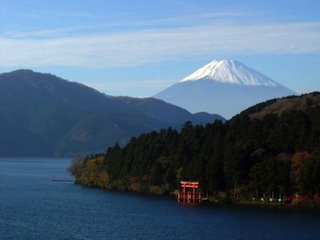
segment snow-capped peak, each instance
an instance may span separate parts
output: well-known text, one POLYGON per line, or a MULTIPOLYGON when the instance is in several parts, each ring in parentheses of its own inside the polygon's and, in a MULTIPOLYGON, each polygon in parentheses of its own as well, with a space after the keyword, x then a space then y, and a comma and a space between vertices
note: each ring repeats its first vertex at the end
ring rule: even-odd
POLYGON ((208 79, 216 81, 223 83, 244 85, 251 86, 267 86, 274 87, 279 85, 274 81, 268 77, 252 69, 237 61, 231 60, 215 60, 201 68, 196 71, 179 82, 194 81, 204 79, 208 79))

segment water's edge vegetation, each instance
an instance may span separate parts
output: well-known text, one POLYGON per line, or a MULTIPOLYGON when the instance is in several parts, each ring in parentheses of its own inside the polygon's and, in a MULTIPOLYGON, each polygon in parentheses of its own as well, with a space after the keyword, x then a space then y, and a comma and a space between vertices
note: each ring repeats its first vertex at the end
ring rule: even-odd
POLYGON ((211 202, 222 203, 228 202, 259 205, 271 205, 320 206, 320 106, 312 97, 320 94, 314 94, 309 98, 300 98, 304 107, 288 111, 284 111, 280 114, 270 113, 253 117, 252 113, 259 111, 274 102, 264 103, 249 110, 224 123, 218 120, 211 124, 194 126, 191 122, 186 122, 180 132, 169 128, 132 138, 126 146, 122 147, 117 144, 109 148, 106 153, 82 158, 75 159, 69 168, 77 183, 87 186, 136 192, 158 194, 174 194, 180 185, 180 180, 199 181, 203 197, 211 202))

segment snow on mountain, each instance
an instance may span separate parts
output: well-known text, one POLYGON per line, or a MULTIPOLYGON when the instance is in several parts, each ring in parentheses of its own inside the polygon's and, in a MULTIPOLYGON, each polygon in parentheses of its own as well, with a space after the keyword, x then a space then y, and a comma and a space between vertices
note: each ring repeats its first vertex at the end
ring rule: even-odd
POLYGON ((266 76, 250 68, 239 62, 231 60, 223 60, 219 61, 215 60, 206 65, 185 78, 153 96, 155 98, 161 99, 167 102, 181 107, 193 113, 204 112, 218 114, 228 119, 248 108, 256 104, 270 99, 283 97, 291 95, 296 95, 296 93, 266 76))
POLYGON ((196 71, 179 82, 194 81, 202 79, 211 79, 219 82, 226 83, 243 85, 254 86, 270 86, 274 87, 279 85, 271 79, 239 62, 232 60, 215 60, 201 68, 196 71))

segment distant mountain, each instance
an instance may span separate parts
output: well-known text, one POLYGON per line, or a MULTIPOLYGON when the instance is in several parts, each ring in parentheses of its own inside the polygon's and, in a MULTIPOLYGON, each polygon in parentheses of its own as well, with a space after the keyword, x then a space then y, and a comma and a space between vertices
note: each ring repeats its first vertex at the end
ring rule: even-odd
POLYGON ((107 151, 107 147, 112 146, 116 143, 125 144, 132 137, 143 133, 170 127, 178 129, 187 121, 195 123, 205 123, 212 122, 216 119, 225 120, 217 115, 212 115, 201 117, 194 115, 183 109, 163 101, 150 98, 143 99, 124 97, 114 97, 108 96, 84 85, 62 79, 50 74, 37 73, 30 70, 18 70, 8 73, 0 74, 0 156, 74 156, 107 151))
POLYGON ((153 96, 154 97, 184 108, 193 113, 200 112, 217 113, 228 119, 251 106, 269 99, 283 97, 291 95, 296 95, 296 93, 289 89, 274 81, 268 77, 250 68, 239 62, 231 60, 222 60, 220 61, 214 60, 177 83, 160 92, 153 96))

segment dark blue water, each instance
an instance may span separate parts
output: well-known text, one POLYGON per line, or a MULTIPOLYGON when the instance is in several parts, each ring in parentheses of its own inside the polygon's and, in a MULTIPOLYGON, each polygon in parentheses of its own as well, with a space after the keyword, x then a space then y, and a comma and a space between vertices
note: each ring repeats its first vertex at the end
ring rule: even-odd
POLYGON ((51 182, 53 176, 60 178, 70 178, 65 169, 70 164, 70 159, 0 158, 0 239, 150 239, 239 239, 300 239, 320 239, 320 212, 314 210, 268 209, 228 206, 207 206, 203 205, 193 206, 178 204, 174 199, 117 192, 113 192, 87 188, 64 182, 51 182))

